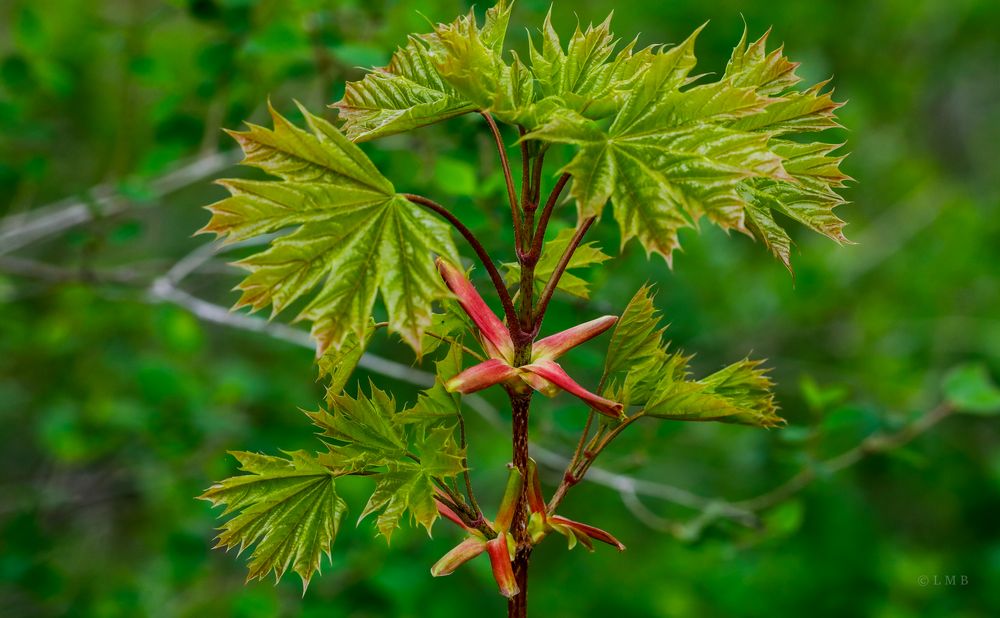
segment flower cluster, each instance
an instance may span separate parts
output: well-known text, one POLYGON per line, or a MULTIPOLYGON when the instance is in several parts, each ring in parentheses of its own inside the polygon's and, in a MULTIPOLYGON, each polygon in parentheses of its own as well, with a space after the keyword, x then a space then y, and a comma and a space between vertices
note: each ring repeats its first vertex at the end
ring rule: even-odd
MULTIPOLYGON (((501 594, 509 598, 520 592, 511 565, 516 549, 516 544, 510 530, 521 491, 525 480, 517 469, 512 468, 496 520, 490 526, 497 534, 490 540, 481 532, 467 526, 455 512, 445 504, 445 499, 439 498, 436 505, 440 514, 460 526, 468 533, 468 537, 441 558, 431 569, 431 574, 436 577, 450 575, 461 565, 485 552, 489 555, 494 578, 501 594)), ((530 512, 528 531, 532 544, 537 544, 550 532, 556 532, 568 537, 570 549, 578 542, 593 551, 592 539, 614 546, 621 552, 626 547, 612 535, 600 529, 553 514, 549 514, 542 495, 535 462, 529 459, 527 497, 527 505, 530 512)))
POLYGON ((570 349, 599 335, 615 324, 617 316, 604 316, 542 339, 533 344, 529 363, 517 366, 514 360, 514 345, 508 329, 486 304, 462 271, 446 260, 439 258, 437 262, 439 271, 461 306, 478 328, 481 344, 490 358, 463 371, 446 382, 445 387, 449 392, 472 393, 497 384, 502 384, 516 391, 529 387, 551 397, 564 390, 578 397, 598 412, 617 419, 623 415, 623 406, 589 391, 573 380, 555 360, 570 349))

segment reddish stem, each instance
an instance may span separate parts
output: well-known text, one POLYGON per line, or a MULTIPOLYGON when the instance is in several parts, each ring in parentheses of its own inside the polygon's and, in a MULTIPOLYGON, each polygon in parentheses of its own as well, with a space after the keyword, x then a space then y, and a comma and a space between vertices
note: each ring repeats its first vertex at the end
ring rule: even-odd
POLYGON ((453 214, 443 206, 425 197, 413 194, 403 193, 402 196, 409 201, 427 208, 443 217, 464 237, 473 249, 486 269, 500 298, 508 324, 513 325, 518 324, 517 315, 512 299, 504 281, 485 248, 475 235, 453 214))
POLYGON ((570 241, 569 245, 557 264, 551 277, 539 298, 535 313, 534 329, 536 333, 540 326, 552 296, 575 251, 581 243, 583 238, 597 218, 589 217, 583 221, 570 241))
POLYGON ((484 110, 480 112, 488 124, 495 141, 499 155, 504 176, 511 209, 515 235, 515 245, 518 249, 523 246, 522 238, 523 234, 522 224, 520 214, 520 208, 518 202, 505 146, 501 135, 499 129, 490 113, 484 110))
POLYGON ((549 196, 539 218, 537 228, 534 233, 530 254, 536 261, 540 255, 547 226, 555 205, 565 186, 571 177, 569 174, 563 174, 559 179, 549 196))

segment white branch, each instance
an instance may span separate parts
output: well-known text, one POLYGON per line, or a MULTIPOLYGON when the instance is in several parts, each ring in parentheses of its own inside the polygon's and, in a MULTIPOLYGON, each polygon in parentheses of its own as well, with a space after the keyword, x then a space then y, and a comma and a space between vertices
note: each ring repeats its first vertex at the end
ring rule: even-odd
MULTIPOLYGON (((199 248, 184 258, 165 275, 154 282, 149 293, 151 299, 158 302, 169 302, 187 310, 201 320, 242 330, 259 333, 305 348, 314 349, 314 342, 306 331, 244 313, 233 312, 222 306, 200 299, 177 287, 181 279, 224 248, 213 243, 199 248)), ((673 502, 690 508, 703 509, 714 502, 676 487, 636 479, 593 466, 585 479, 621 492, 625 491, 673 502)), ((366 352, 358 363, 360 368, 421 387, 428 387, 434 383, 434 374, 366 352)), ((462 398, 464 402, 492 426, 501 428, 505 422, 497 409, 482 396, 472 395, 462 398)), ((562 469, 569 461, 567 457, 537 444, 531 444, 532 452, 539 462, 555 469, 562 469)), ((752 518, 753 514, 734 507, 726 511, 728 515, 742 521, 752 518)))
MULTIPOLYGON (((129 204, 121 199, 113 185, 106 184, 95 187, 88 192, 92 200, 82 200, 76 197, 69 197, 22 214, 10 216, 0 222, 0 255, 6 254, 70 228, 98 218, 116 214, 128 209, 129 204)), ((150 188, 156 196, 163 196, 212 176, 237 162, 240 157, 235 150, 201 157, 151 181, 150 188)))

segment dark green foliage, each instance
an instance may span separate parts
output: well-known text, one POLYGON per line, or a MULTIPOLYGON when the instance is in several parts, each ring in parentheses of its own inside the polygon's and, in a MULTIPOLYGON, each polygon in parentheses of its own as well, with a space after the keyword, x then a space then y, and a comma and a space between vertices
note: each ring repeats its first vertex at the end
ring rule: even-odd
MULTIPOLYGON (((0 216, 14 215, 74 195, 92 212, 109 189, 127 210, 9 253, 11 236, 0 241, 0 614, 18 616, 414 616, 501 612, 503 599, 482 594, 490 584, 485 563, 436 581, 423 571, 455 543, 440 525, 432 540, 405 525, 393 535, 391 552, 371 539, 370 520, 352 529, 374 486, 365 479, 335 485, 351 509, 328 564, 303 598, 297 576, 245 587, 246 562, 209 549, 217 510, 192 498, 212 480, 239 474, 226 448, 281 454, 274 448, 317 449, 298 409, 315 410, 327 382, 311 384, 313 352, 268 336, 200 321, 185 308, 149 302, 150 279, 208 239, 187 236, 206 221, 202 205, 225 197, 200 179, 180 190, 166 189, 156 179, 206 148, 233 148, 219 126, 236 127, 245 119, 268 126, 267 97, 297 126, 306 126, 291 101, 297 98, 317 114, 364 73, 354 67, 385 65, 407 34, 444 20, 469 8, 451 0, 411 2, 262 3, 221 0, 120 5, 65 0, 15 1, 0 5, 0 216), (27 272, 12 258, 41 260, 64 269, 59 277, 27 272), (130 283, 111 279, 131 270, 130 283)), ((810 85, 834 75, 847 131, 830 130, 823 141, 850 143, 844 170, 861 181, 847 190, 850 249, 841 250, 778 213, 773 216, 797 245, 795 284, 752 240, 704 226, 700 235, 682 228, 673 273, 646 260, 633 242, 614 270, 580 269, 592 279, 590 304, 559 294, 548 311, 546 333, 570 326, 594 308, 619 313, 639 286, 652 282, 673 346, 693 353, 692 374, 704 377, 749 352, 770 359, 787 428, 767 432, 719 424, 650 422, 622 440, 621 457, 605 461, 606 467, 710 496, 738 500, 772 488, 812 462, 852 447, 874 430, 893 428, 940 402, 943 380, 952 367, 973 360, 998 377, 998 198, 1000 119, 995 75, 1000 9, 991 2, 618 2, 614 29, 641 33, 637 49, 656 41, 679 41, 710 19, 698 42, 699 70, 721 74, 746 22, 752 34, 774 26, 770 40, 804 63, 800 73, 810 85)), ((725 522, 701 528, 689 509, 642 495, 649 510, 683 526, 691 545, 640 523, 612 489, 583 483, 566 508, 615 531, 629 552, 569 557, 555 542, 534 556, 532 602, 538 614, 553 616, 994 616, 1000 607, 997 527, 1000 452, 994 420, 965 415, 946 421, 905 448, 820 480, 765 517, 761 531, 725 522), (920 576, 969 574, 968 586, 920 586, 920 576)), ((466 116, 364 149, 397 190, 449 196, 470 228, 496 249, 511 246, 508 226, 478 209, 503 199, 502 178, 481 161, 481 124, 466 116)), ((510 448, 480 416, 469 413, 472 467, 484 477, 486 509, 497 505, 510 448)), ((576 401, 558 397, 532 418, 541 444, 567 454, 580 425, 576 401)), ((251 251, 237 248, 184 281, 184 289, 221 307, 233 304, 240 274, 221 265, 251 251)), ((562 34, 608 13, 611 4, 585 1, 557 4, 551 21, 562 34)), ((575 352, 566 367, 593 383, 600 376, 608 336, 575 352)), ((392 386, 403 418, 420 389, 374 373, 363 363, 357 374, 392 386)), ((372 336, 368 351, 410 364, 412 357, 381 329, 372 336)), ((542 25, 549 3, 518 2, 513 23, 542 25)), ((620 240, 610 209, 592 239, 613 254, 620 240)), ((507 42, 531 61, 524 30, 516 27, 507 42)), ((575 221, 570 207, 553 222, 564 229, 575 221)), ((564 164, 572 153, 554 147, 548 156, 564 164)), ((541 462, 546 488, 557 473, 541 462)), ((208 177, 244 175, 215 167, 208 177)))

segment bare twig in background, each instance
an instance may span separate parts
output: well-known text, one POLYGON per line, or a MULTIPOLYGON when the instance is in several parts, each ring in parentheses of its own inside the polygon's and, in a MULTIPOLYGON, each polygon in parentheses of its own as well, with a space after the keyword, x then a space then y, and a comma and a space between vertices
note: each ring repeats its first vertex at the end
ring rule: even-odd
MULTIPOLYGON (((0 255, 9 253, 70 228, 98 218, 113 215, 125 210, 130 206, 120 197, 114 185, 104 184, 89 190, 90 201, 72 197, 5 219, 0 224, 0 255)), ((200 157, 172 171, 150 181, 150 191, 158 196, 164 196, 215 175, 238 161, 239 155, 235 150, 200 157)))
MULTIPOLYGON (((637 519, 652 528, 669 532, 680 538, 689 538, 712 522, 723 518, 753 529, 760 526, 759 514, 789 499, 820 477, 838 472, 857 463, 868 456, 898 448, 924 433, 953 412, 950 406, 942 404, 895 433, 872 435, 853 448, 837 456, 806 468, 775 489, 749 499, 734 501, 701 496, 680 487, 636 478, 597 467, 591 468, 584 479, 616 491, 625 505, 637 519), (687 523, 671 521, 658 515, 642 502, 642 498, 660 500, 696 511, 697 515, 687 523)), ((184 309, 203 321, 261 334, 305 348, 314 349, 314 343, 306 331, 245 313, 238 313, 190 294, 178 286, 184 279, 214 258, 223 248, 219 243, 208 243, 183 257, 163 275, 154 280, 148 290, 148 298, 154 302, 167 302, 184 309)), ((434 381, 434 374, 366 352, 359 362, 360 368, 421 387, 430 386, 434 381)), ((0 268, 19 271, 21 275, 60 280, 71 279, 74 271, 27 260, 2 258, 0 268)), ((483 397, 473 394, 462 401, 494 427, 501 427, 505 422, 497 409, 483 397)), ((568 457, 537 444, 532 444, 531 449, 538 462, 553 470, 562 470, 569 461, 568 457)), ((135 284, 136 276, 113 278, 103 273, 95 276, 94 281, 116 281, 135 284)))
POLYGON ((804 469, 784 484, 768 492, 752 498, 734 503, 738 507, 753 511, 766 510, 788 499, 803 489, 816 479, 819 473, 833 474, 851 466, 871 455, 886 452, 903 446, 922 434, 953 413, 954 409, 950 404, 942 403, 901 429, 891 434, 877 433, 869 436, 856 446, 836 456, 804 469))
MULTIPOLYGON (((637 519, 653 529, 666 531, 681 538, 690 538, 713 521, 725 519, 753 529, 760 526, 760 513, 789 499, 820 477, 843 470, 868 456, 900 447, 925 432, 952 413, 952 408, 942 404, 895 433, 871 435, 855 447, 831 459, 809 466, 775 489, 745 500, 731 501, 701 496, 680 487, 636 478, 593 466, 584 479, 614 490, 637 519), (697 513, 689 522, 672 521, 657 514, 642 502, 643 498, 658 500, 693 510, 697 513)), ((148 300, 174 304, 206 322, 261 334, 305 348, 314 349, 314 342, 306 331, 244 313, 238 313, 195 296, 180 287, 182 281, 208 264, 223 250, 270 241, 270 236, 224 247, 218 243, 206 243, 183 257, 148 286, 148 300)), ((92 203, 70 198, 0 222, 0 256, 99 217, 116 214, 128 208, 111 187, 101 186, 92 190, 92 203)), ((0 270, 21 276, 50 281, 83 281, 143 285, 149 280, 133 269, 125 268, 96 272, 55 266, 27 259, 0 257, 0 270)), ((235 151, 205 156, 151 182, 153 193, 164 195, 213 175, 234 163, 239 158, 235 151)), ((422 387, 433 385, 434 374, 366 352, 358 365, 368 371, 422 387)), ((473 394, 462 401, 494 427, 502 427, 505 422, 497 409, 483 397, 473 394)), ((568 457, 533 443, 530 449, 539 463, 554 470, 562 470, 569 461, 568 457)))
POLYGON ((75 269, 57 266, 34 260, 4 256, 0 256, 0 272, 51 282, 87 281, 98 283, 105 282, 127 284, 134 284, 148 279, 148 275, 144 276, 133 267, 96 271, 80 268, 75 269))
MULTIPOLYGON (((820 471, 830 474, 843 470, 870 455, 900 447, 930 429, 954 411, 947 405, 941 405, 895 433, 871 435, 849 451, 803 470, 775 489, 755 497, 739 501, 703 497, 676 486, 639 479, 596 467, 590 469, 585 479, 616 491, 633 514, 646 525, 685 538, 717 519, 727 519, 747 527, 755 528, 761 526, 758 514, 790 498, 817 479, 820 471), (657 515, 642 503, 640 497, 662 500, 697 511, 698 515, 686 524, 672 522, 657 515)), ((279 323, 272 323, 262 318, 231 312, 224 307, 201 300, 177 288, 174 282, 165 276, 155 282, 151 291, 152 298, 177 304, 203 320, 228 326, 263 333, 310 349, 314 345, 307 332, 279 323)), ((433 374, 366 352, 359 364, 363 369, 422 387, 428 386, 434 382, 433 374)), ((463 398, 464 402, 492 425, 499 426, 504 422, 497 409, 484 398, 473 395, 463 398)), ((569 461, 568 457, 534 443, 530 448, 538 462, 555 470, 561 470, 569 461)), ((176 282, 198 267, 193 263, 199 259, 206 261, 217 251, 201 248, 180 261, 171 272, 175 272, 176 282)))

